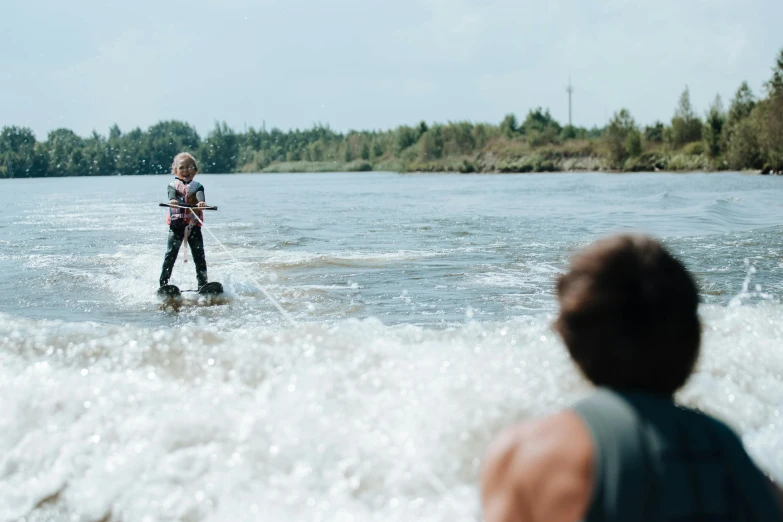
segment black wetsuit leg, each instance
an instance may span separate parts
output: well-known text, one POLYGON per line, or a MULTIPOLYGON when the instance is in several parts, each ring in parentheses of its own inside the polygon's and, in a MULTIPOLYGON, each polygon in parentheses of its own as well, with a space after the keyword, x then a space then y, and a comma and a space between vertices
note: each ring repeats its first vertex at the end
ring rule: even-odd
POLYGON ((163 286, 167 285, 169 280, 182 242, 184 238, 185 227, 185 223, 172 223, 169 228, 168 239, 168 243, 160 277, 160 285, 163 286))
POLYGON ((188 240, 196 270, 198 285, 199 289, 208 283, 207 273, 207 265, 205 257, 201 227, 195 226, 189 231, 188 240))

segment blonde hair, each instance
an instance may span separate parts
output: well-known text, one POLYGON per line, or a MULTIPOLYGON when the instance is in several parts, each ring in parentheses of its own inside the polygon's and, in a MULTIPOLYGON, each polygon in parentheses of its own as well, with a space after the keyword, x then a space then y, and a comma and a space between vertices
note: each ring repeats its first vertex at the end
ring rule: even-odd
POLYGON ((175 156, 172 163, 171 168, 172 168, 172 172, 176 173, 176 169, 178 160, 187 159, 191 160, 198 171, 198 166, 196 160, 194 156, 187 152, 181 152, 175 156))

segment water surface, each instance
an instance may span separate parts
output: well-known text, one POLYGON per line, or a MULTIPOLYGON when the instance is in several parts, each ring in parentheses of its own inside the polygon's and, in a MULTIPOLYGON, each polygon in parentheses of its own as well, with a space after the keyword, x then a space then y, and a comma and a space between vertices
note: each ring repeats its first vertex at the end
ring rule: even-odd
MULTIPOLYGON (((549 327, 555 307, 553 282, 574 250, 607 233, 633 230, 659 236, 694 272, 700 284, 705 331, 704 354, 697 373, 678 399, 727 420, 740 433, 759 466, 783 481, 783 306, 783 178, 735 174, 653 174, 401 175, 386 173, 199 176, 209 201, 220 209, 206 215, 205 243, 210 279, 223 282, 229 299, 222 305, 162 309, 154 296, 166 241, 164 200, 169 176, 3 180, 5 203, 0 223, 0 379, 0 512, 33 520, 221 520, 480 520, 476 473, 488 441, 505 424, 561 408, 589 391, 549 327), (292 327, 257 285, 279 303, 297 324, 292 327)), ((171 282, 185 289, 195 286, 194 265, 179 260, 171 282)))

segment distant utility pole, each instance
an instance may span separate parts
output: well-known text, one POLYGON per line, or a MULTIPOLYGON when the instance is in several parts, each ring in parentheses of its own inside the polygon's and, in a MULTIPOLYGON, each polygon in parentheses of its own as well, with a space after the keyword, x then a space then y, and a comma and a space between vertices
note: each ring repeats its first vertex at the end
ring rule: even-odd
POLYGON ((571 78, 569 74, 569 82, 568 86, 566 90, 568 93, 568 103, 569 108, 568 112, 569 120, 569 126, 572 126, 572 98, 573 88, 571 84, 571 78))

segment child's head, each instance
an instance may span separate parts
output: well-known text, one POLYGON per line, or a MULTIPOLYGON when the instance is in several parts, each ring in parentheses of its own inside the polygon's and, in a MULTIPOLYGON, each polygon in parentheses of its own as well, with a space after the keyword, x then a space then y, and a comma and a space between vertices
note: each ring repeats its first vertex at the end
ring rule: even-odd
POLYGON ((185 181, 191 181, 198 171, 197 164, 195 158, 190 153, 182 152, 175 156, 172 165, 172 173, 177 177, 185 181))

